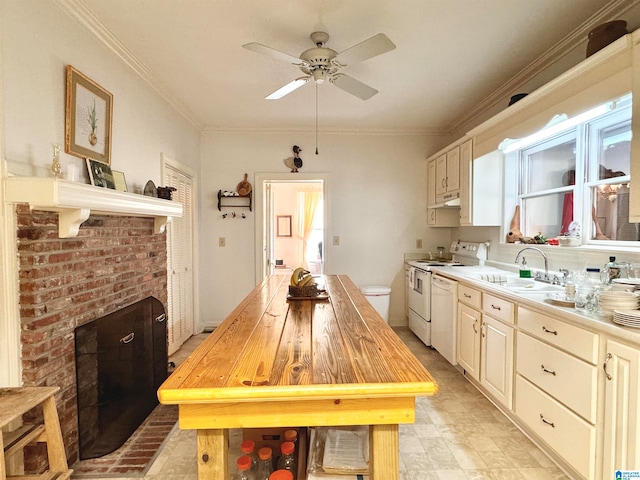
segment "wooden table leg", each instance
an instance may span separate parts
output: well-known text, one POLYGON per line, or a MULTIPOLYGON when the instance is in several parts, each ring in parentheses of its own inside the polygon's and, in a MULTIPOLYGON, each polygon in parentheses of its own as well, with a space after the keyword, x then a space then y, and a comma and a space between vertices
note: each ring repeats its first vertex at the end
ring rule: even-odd
POLYGON ((399 437, 397 424, 391 424, 389 425, 371 425, 370 432, 370 480, 399 480, 399 437))
POLYGON ((198 480, 228 480, 228 429, 213 429, 207 430, 199 429, 197 432, 197 446, 198 480))

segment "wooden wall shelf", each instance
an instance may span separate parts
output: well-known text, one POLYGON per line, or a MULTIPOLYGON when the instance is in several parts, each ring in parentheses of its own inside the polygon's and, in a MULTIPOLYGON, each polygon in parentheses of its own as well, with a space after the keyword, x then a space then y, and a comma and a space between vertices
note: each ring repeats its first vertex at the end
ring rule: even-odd
POLYGON ((249 208, 250 211, 252 211, 252 192, 246 195, 223 196, 223 190, 219 190, 217 194, 218 203, 217 205, 219 212, 224 208, 249 208))

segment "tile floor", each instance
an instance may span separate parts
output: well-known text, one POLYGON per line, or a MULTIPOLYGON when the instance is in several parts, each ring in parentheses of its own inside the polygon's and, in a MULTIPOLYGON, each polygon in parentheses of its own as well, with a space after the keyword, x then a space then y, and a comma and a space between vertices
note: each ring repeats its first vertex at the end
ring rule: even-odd
MULTIPOLYGON (((397 328, 396 332, 433 375, 440 387, 437 396, 418 398, 416 406, 416 424, 400 425, 400 480, 479 480, 483 479, 504 480, 562 480, 568 477, 558 468, 472 385, 442 357, 434 350, 426 347, 406 328, 397 328)), ((195 456, 195 433, 175 428, 143 480, 194 480, 198 477, 195 456)), ((188 356, 207 334, 194 336, 170 359, 178 363, 188 356)), ((233 432, 229 435, 232 441, 239 432, 233 432)))

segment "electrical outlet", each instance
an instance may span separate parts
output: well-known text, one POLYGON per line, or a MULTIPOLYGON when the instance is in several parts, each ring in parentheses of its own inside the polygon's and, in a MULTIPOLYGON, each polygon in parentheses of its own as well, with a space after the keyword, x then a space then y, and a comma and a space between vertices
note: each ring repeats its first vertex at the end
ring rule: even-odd
POLYGON ((333 236, 333 246, 339 246, 340 244, 340 237, 338 236, 333 236))
POLYGON ((219 237, 219 247, 225 247, 226 245, 226 238, 224 237, 219 237))
POLYGON ((416 239, 416 248, 418 249, 422 249, 423 247, 422 243, 422 239, 416 239))

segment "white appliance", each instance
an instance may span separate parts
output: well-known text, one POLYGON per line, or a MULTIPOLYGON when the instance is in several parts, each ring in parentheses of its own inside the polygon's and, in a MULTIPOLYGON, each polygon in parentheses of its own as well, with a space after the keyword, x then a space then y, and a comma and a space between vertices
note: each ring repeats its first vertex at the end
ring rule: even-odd
POLYGON ((457 357, 456 344, 457 338, 456 334, 457 324, 457 282, 453 280, 434 274, 431 279, 431 346, 436 350, 453 365, 457 365, 457 357))
POLYGON ((410 262, 409 273, 408 297, 409 311, 409 327, 414 333, 425 345, 431 346, 430 305, 431 272, 422 268, 417 267, 410 262))
MULTIPOLYGON (((457 300, 457 282, 453 294, 454 307, 452 312, 449 300, 444 300, 441 306, 448 305, 445 312, 439 304, 442 299, 438 298, 438 303, 434 309, 433 298, 432 273, 443 267, 483 266, 487 257, 487 250, 489 243, 458 241, 451 242, 450 248, 451 260, 412 260, 407 262, 409 266, 409 289, 408 293, 409 313, 409 328, 428 346, 432 346, 445 356, 452 364, 456 364, 456 354, 455 349, 457 324, 456 320, 457 312, 455 304, 457 300), (436 345, 433 339, 434 317, 436 322, 436 345), (448 347, 453 344, 453 351, 448 347)), ((438 290, 437 295, 443 293, 438 290)))

